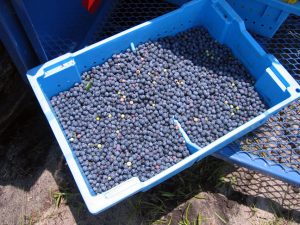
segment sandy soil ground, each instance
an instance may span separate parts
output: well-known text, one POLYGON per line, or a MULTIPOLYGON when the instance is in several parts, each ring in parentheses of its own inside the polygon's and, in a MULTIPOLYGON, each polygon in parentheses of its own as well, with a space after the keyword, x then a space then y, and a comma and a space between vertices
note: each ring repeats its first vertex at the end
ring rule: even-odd
POLYGON ((140 193, 104 212, 96 216, 89 214, 72 179, 59 148, 56 144, 52 143, 49 149, 44 148, 38 153, 46 156, 44 162, 37 168, 29 174, 6 182, 0 182, 0 224, 6 225, 15 224, 54 224, 60 225, 83 224, 201 224, 293 224, 298 224, 300 220, 300 200, 299 189, 291 187, 280 181, 240 168, 236 168, 219 160, 210 158, 168 181, 145 193, 140 193), (201 174, 194 171, 201 171, 201 167, 207 167, 209 163, 221 165, 219 170, 212 171, 214 177, 206 176, 207 184, 201 179, 195 179, 195 183, 191 178, 195 174, 196 176, 201 174), (180 189, 178 183, 182 182, 187 186, 191 186, 193 191, 183 190, 183 195, 172 196, 172 193, 179 194, 174 189, 180 189))

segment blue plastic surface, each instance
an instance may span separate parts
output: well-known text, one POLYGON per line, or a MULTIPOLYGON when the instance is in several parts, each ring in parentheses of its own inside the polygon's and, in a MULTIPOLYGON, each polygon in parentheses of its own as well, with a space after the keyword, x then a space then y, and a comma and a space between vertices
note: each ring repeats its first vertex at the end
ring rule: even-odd
MULTIPOLYGON (((268 122, 255 131, 216 153, 214 155, 227 161, 244 166, 275 177, 288 182, 292 184, 300 186, 300 116, 299 112, 300 108, 300 100, 298 100, 287 107, 278 114, 269 119, 268 122)), ((275 55, 276 57, 294 78, 300 84, 300 17, 291 15, 285 22, 272 39, 266 38, 256 35, 255 38, 265 49, 268 52, 275 55)))
POLYGON ((150 21, 144 23, 118 34, 71 54, 71 52, 48 62, 29 71, 27 76, 38 100, 62 150, 84 200, 91 213, 97 213, 140 191, 145 191, 174 175, 206 156, 211 154, 264 123, 271 116, 300 96, 296 89, 300 88, 296 82, 274 57, 267 54, 257 43, 246 30, 244 24, 240 18, 224 0, 195 0, 184 5, 179 9, 150 21), (189 140, 184 131, 180 129, 188 148, 192 154, 183 160, 146 181, 142 182, 136 177, 124 182, 108 191, 97 195, 93 193, 73 153, 61 127, 50 105, 49 100, 52 96, 71 87, 75 83, 80 81, 80 74, 94 66, 102 63, 114 54, 127 49, 132 42, 136 45, 143 42, 178 33, 195 26, 204 26, 215 39, 231 48, 234 54, 244 65, 256 81, 255 87, 270 109, 201 149, 189 140))
POLYGON ((17 14, 20 19, 37 55, 42 62, 74 50, 84 38, 90 27, 97 15, 97 13, 91 15, 82 5, 82 0, 66 0, 62 1, 56 0, 48 0, 44 1, 36 0, 27 1, 19 0, 13 0, 12 2, 17 14))
POLYGON ((159 0, 117 0, 111 1, 106 10, 103 10, 99 15, 89 32, 83 44, 85 45, 89 45, 123 31, 144 22, 155 18, 178 8, 178 5, 183 4, 185 0, 171 0, 167 1, 159 0))
POLYGON ((15 65, 20 73, 25 79, 26 71, 35 66, 39 64, 38 60, 24 31, 21 24, 16 16, 9 0, 0 0, 0 40, 4 45, 15 65))
POLYGON ((94 14, 90 14, 82 5, 82 0, 66 0, 62 1, 56 0, 46 0, 42 1, 36 0, 27 1, 23 0, 13 0, 12 2, 17 14, 20 19, 33 47, 41 62, 44 62, 66 53, 75 51, 85 46, 96 42, 120 32, 122 28, 128 29, 133 26, 168 12, 170 8, 176 9, 175 5, 171 5, 170 3, 178 4, 183 2, 183 0, 169 0, 170 4, 159 0, 102 0, 100 7, 94 14), (109 25, 111 18, 111 14, 123 21, 127 18, 127 26, 124 26, 124 23, 117 28, 118 22, 114 21, 115 25, 113 30, 111 30, 112 26, 109 25), (144 16, 141 12, 147 8, 152 11, 144 16), (113 10, 117 8, 117 13, 113 10), (106 27, 110 30, 105 30, 106 27))
POLYGON ((245 22, 247 29, 263 36, 269 37, 273 37, 273 36, 282 24, 287 18, 289 14, 300 15, 300 1, 295 4, 289 4, 281 0, 227 0, 232 7, 242 18, 245 22))
POLYGON ((0 3, 0 37, 16 66, 25 80, 27 81, 25 74, 27 70, 41 63, 54 58, 60 55, 80 49, 85 46, 96 42, 132 27, 143 22, 150 20, 173 10, 187 0, 171 0, 167 1, 157 0, 103 0, 98 11, 93 14, 88 13, 82 4, 82 0, 66 0, 62 1, 54 0, 34 1, 15 0, 11 1, 5 0, 1 0, 0 3))
POLYGON ((228 162, 235 164, 242 165, 242 166, 256 171, 279 179, 289 183, 296 186, 300 186, 300 174, 295 170, 291 170, 291 168, 285 166, 270 160, 266 159, 263 157, 258 157, 248 152, 242 151, 236 151, 236 147, 228 146, 213 154, 216 157, 228 162))

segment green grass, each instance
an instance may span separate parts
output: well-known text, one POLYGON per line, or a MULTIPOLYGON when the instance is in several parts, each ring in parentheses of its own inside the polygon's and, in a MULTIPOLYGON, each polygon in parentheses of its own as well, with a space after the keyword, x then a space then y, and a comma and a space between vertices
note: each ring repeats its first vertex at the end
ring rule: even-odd
POLYGON ((172 216, 168 219, 160 219, 155 221, 150 224, 152 225, 171 225, 172 221, 172 216))
POLYGON ((196 218, 191 219, 189 213, 191 207, 191 203, 189 202, 183 214, 182 218, 178 223, 178 225, 202 225, 205 220, 206 222, 206 218, 204 218, 202 214, 199 211, 198 213, 196 217, 196 218))
POLYGON ((194 224, 195 225, 202 225, 204 220, 206 219, 202 217, 204 216, 201 215, 201 213, 198 213, 197 220, 194 224))
POLYGON ((249 207, 251 212, 251 216, 249 217, 251 217, 255 216, 258 210, 256 206, 253 204, 253 205, 249 207))
POLYGON ((185 210, 184 215, 183 217, 185 217, 177 224, 182 225, 191 225, 191 221, 189 219, 189 211, 191 204, 190 202, 189 202, 185 210))
POLYGON ((225 224, 228 224, 228 222, 220 215, 216 212, 215 213, 215 214, 220 221, 225 224))
POLYGON ((68 191, 53 191, 55 192, 51 192, 52 197, 55 205, 58 209, 63 201, 69 202, 73 200, 78 196, 79 196, 79 193, 72 193, 68 191))
MULTIPOLYGON (((157 225, 162 224, 164 225, 169 223, 169 220, 165 220, 161 221, 161 219, 179 205, 191 199, 200 200, 198 201, 205 200, 205 197, 200 194, 203 190, 201 184, 209 185, 214 187, 223 176, 225 177, 227 169, 233 167, 220 160, 212 158, 206 158, 201 161, 190 168, 177 175, 169 180, 152 189, 145 193, 141 193, 136 195, 128 201, 130 208, 129 220, 139 217, 147 224, 153 224, 157 225)), ((196 215, 193 215, 193 219, 189 221, 188 217, 182 218, 181 223, 183 225, 187 224, 192 225, 202 224, 205 219, 200 212, 196 215)), ((186 214, 189 214, 190 208, 187 208, 186 214)))
POLYGON ((19 225, 34 225, 35 221, 36 222, 31 215, 29 216, 24 215, 20 218, 19 225))

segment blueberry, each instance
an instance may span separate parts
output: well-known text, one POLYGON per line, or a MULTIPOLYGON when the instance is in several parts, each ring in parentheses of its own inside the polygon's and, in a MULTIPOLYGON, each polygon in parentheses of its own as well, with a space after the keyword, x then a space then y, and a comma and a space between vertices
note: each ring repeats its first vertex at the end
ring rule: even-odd
POLYGON ((198 27, 186 31, 174 36, 163 38, 153 42, 147 42, 138 46, 135 53, 129 50, 113 56, 101 65, 96 66, 81 75, 82 83, 77 83, 71 88, 51 98, 51 103, 79 162, 93 189, 96 193, 102 193, 136 175, 141 181, 145 181, 189 156, 189 152, 181 135, 174 125, 171 118, 176 117, 192 141, 202 147, 210 143, 264 111, 266 107, 254 88, 254 82, 245 69, 233 56, 229 49, 214 41, 205 29, 198 27), (86 85, 92 83, 88 91, 86 85))

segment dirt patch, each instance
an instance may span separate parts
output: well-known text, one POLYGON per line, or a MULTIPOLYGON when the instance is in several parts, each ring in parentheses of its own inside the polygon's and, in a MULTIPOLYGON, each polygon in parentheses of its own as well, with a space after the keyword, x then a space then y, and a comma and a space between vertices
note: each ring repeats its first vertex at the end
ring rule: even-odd
MULTIPOLYGON (((33 175, 23 179, 22 183, 26 185, 27 180, 34 179, 34 184, 28 189, 12 185, 0 185, 1 198, 0 203, 0 211, 1 215, 0 224, 21 224, 58 225, 81 224, 85 225, 92 224, 108 225, 113 224, 163 224, 213 224, 259 224, 297 224, 299 220, 299 211, 290 209, 285 205, 281 205, 273 201, 271 197, 266 198, 263 193, 267 193, 271 190, 266 187, 264 191, 258 192, 248 195, 245 187, 238 192, 239 185, 233 182, 231 177, 240 172, 240 168, 236 169, 230 165, 213 158, 209 158, 149 191, 144 193, 140 193, 126 200, 106 211, 96 216, 91 215, 86 208, 60 152, 59 148, 55 143, 50 146, 44 165, 41 167, 42 171, 37 179, 33 175), (215 166, 216 170, 229 171, 224 175, 217 176, 218 172, 210 171, 215 179, 209 177, 206 169, 212 170, 210 166, 215 166), (59 204, 57 194, 62 194, 59 204), (185 183, 185 188, 182 188, 181 182, 185 183), (276 206, 280 211, 275 210, 276 206), (220 183, 220 179, 225 181, 220 183)), ((282 202, 292 189, 277 189, 281 194, 275 194, 277 201, 282 202)), ((254 172, 251 179, 270 179, 254 172)), ((274 179, 273 187, 283 183, 274 179)), ((299 205, 300 201, 298 200, 288 207, 299 205)), ((244 171, 244 177, 249 177, 248 171, 244 171)), ((237 177, 237 181, 244 179, 237 177)))
POLYGON ((166 217, 169 219, 163 218, 166 221, 171 224, 199 224, 213 224, 217 225, 230 224, 236 225, 241 224, 249 225, 258 224, 262 224, 265 222, 271 221, 275 219, 274 214, 266 212, 262 210, 258 210, 254 213, 248 206, 238 204, 237 202, 228 200, 225 196, 215 193, 211 193, 203 192, 198 194, 200 194, 202 199, 194 198, 183 204, 179 206, 174 210, 166 217))
POLYGON ((45 163, 45 155, 47 155, 47 149, 52 140, 50 132, 42 114, 39 111, 39 109, 31 108, 30 110, 26 109, 14 122, 1 136, 0 143, 0 181, 2 183, 11 183, 14 179, 17 183, 19 179, 32 175, 45 163))
MULTIPOLYGON (((26 166, 33 166, 35 167, 30 169, 31 172, 21 176, 13 176, 11 180, 7 179, 4 182, 0 180, 0 189, 1 195, 0 206, 1 219, 0 217, 1 224, 33 224, 36 220, 38 218, 53 205, 52 190, 56 190, 59 189, 52 172, 47 169, 53 167, 51 166, 57 162, 53 158, 62 156, 58 154, 59 152, 55 148, 53 152, 47 156, 47 150, 45 147, 43 163, 38 167, 34 164, 31 163, 30 156, 34 157, 35 151, 31 155, 30 150, 23 149, 22 154, 25 154, 29 157, 21 158, 20 163, 26 162, 26 166)), ((15 167, 10 171, 17 170, 10 174, 18 173, 19 167, 15 167)), ((19 157, 13 159, 18 161, 19 157)))

